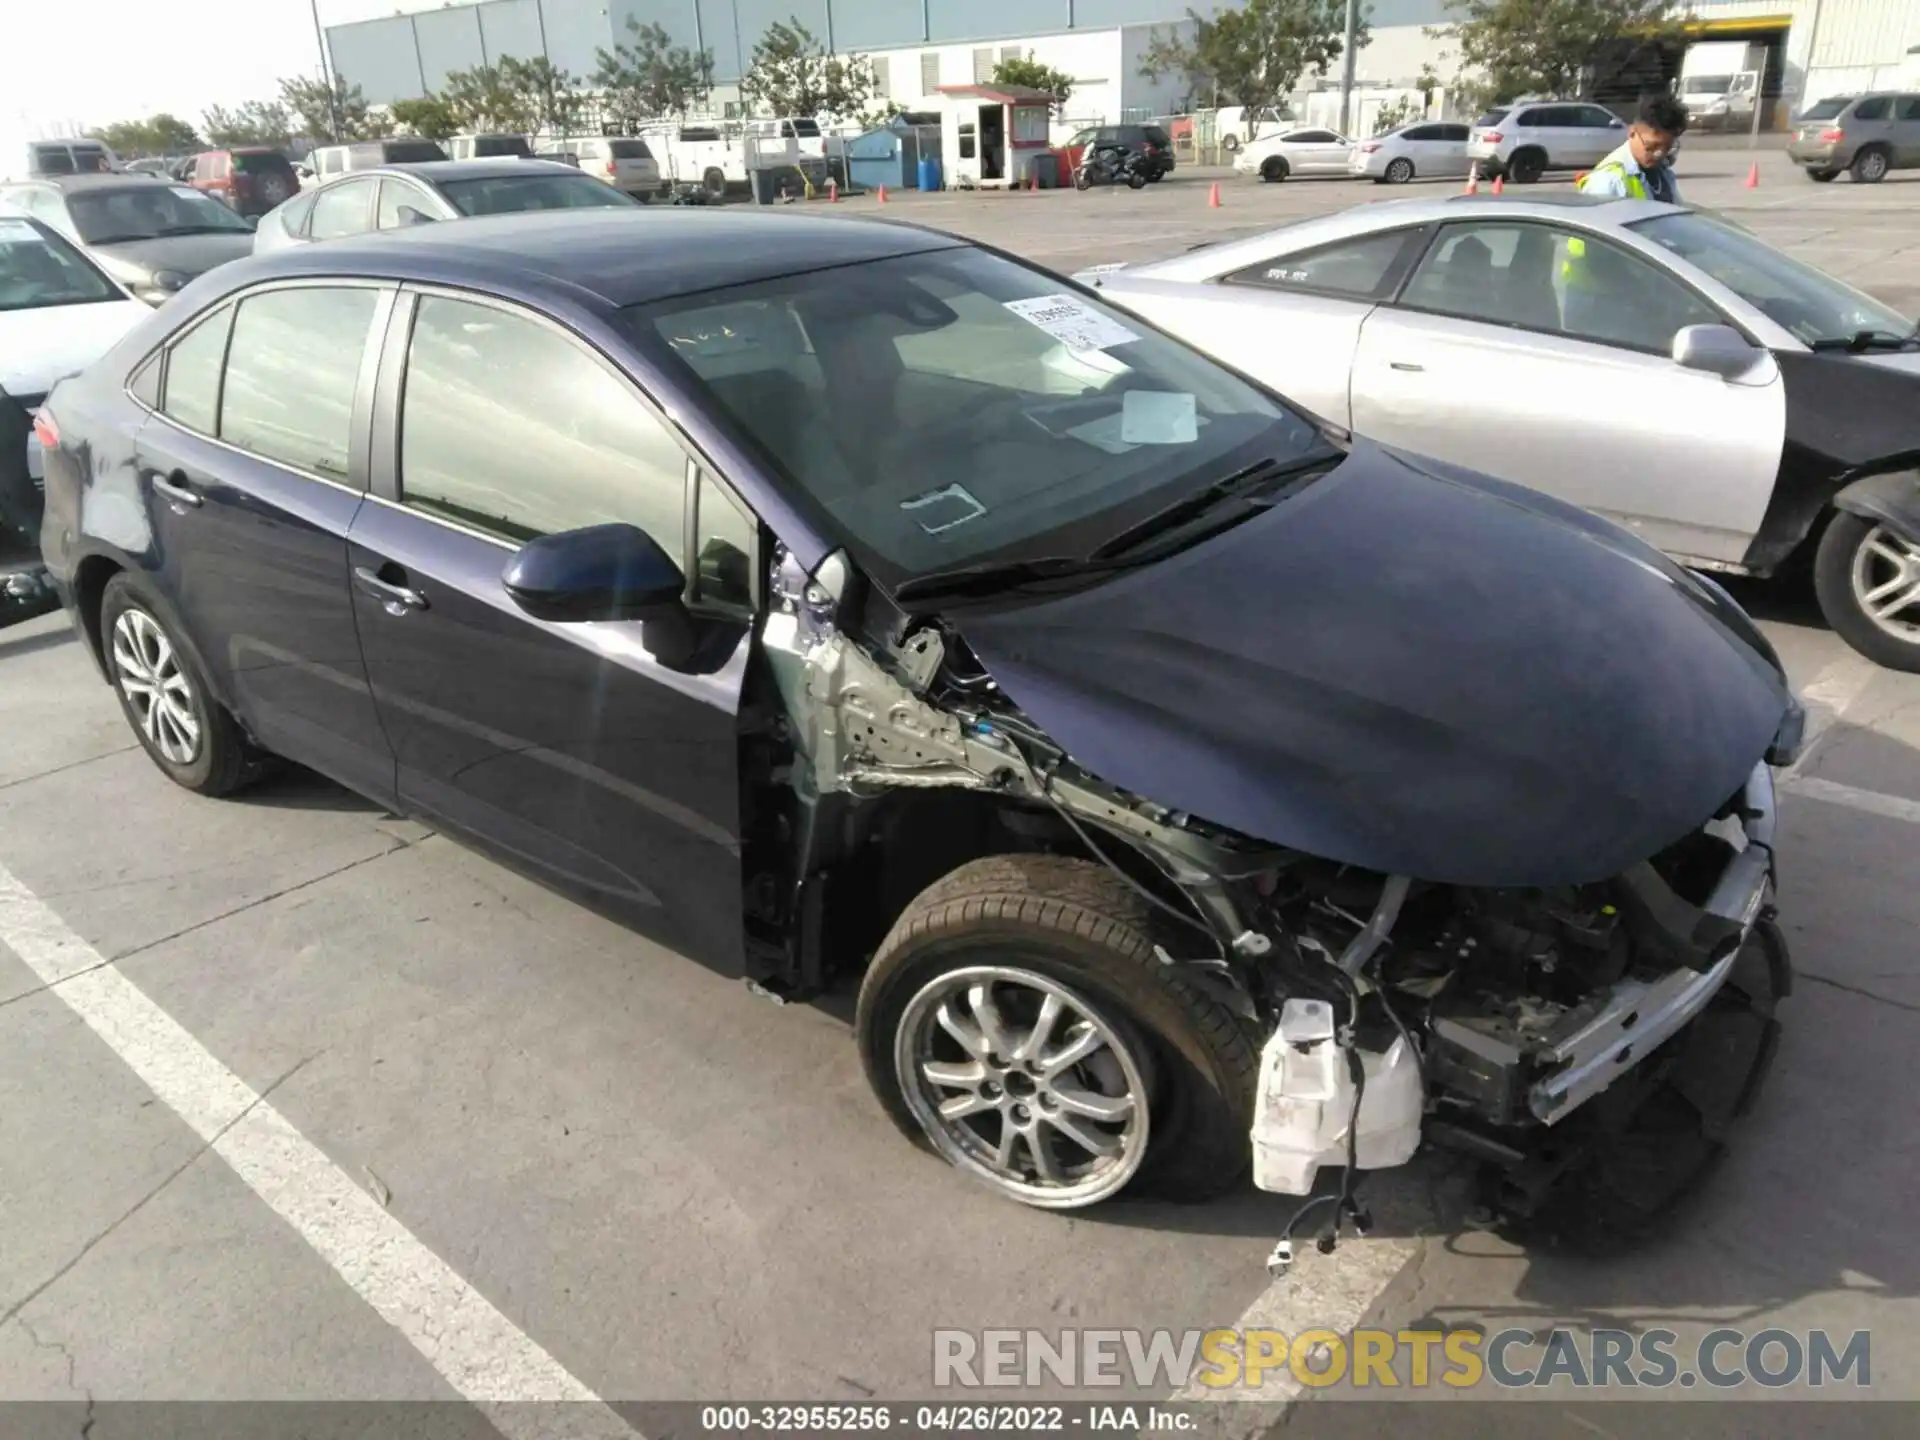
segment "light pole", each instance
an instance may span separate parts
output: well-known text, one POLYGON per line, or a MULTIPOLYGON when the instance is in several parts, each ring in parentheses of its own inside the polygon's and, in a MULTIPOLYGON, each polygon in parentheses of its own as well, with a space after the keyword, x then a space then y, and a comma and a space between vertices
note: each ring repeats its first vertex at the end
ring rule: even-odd
POLYGON ((331 121, 334 143, 340 143, 344 141, 338 95, 328 56, 318 10, 318 0, 310 0, 310 9, 312 16, 321 66, 321 76, 326 89, 329 116, 331 121))
POLYGON ((1340 115, 1340 132, 1343 137, 1349 135, 1351 98, 1354 84, 1356 58, 1355 54, 1359 14, 1358 0, 1346 0, 1340 115))

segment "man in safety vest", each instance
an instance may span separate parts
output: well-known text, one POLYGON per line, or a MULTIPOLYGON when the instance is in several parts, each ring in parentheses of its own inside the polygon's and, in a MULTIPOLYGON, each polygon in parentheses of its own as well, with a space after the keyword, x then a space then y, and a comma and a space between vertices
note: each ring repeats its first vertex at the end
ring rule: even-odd
MULTIPOLYGON (((1685 108, 1674 95, 1664 92, 1642 98, 1626 140, 1579 181, 1582 194, 1679 203, 1679 190, 1672 171, 1673 154, 1689 120, 1685 108)), ((1620 268, 1609 253, 1589 254, 1588 244, 1577 236, 1565 239, 1561 270, 1563 322, 1576 333, 1603 335, 1617 302, 1608 298, 1612 273, 1620 268)))

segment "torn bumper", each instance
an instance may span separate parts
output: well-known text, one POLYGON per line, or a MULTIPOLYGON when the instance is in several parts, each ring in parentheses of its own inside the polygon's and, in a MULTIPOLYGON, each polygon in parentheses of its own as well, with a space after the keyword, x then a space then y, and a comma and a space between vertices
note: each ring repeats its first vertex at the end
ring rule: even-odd
POLYGON ((1527 1105, 1535 1119, 1555 1125, 1608 1087, 1698 1016, 1726 983, 1753 928, 1765 910, 1773 886, 1776 803, 1771 770, 1764 763, 1755 767, 1742 795, 1743 841, 1700 913, 1737 928, 1737 939, 1705 970, 1680 967, 1656 981, 1625 980, 1613 987, 1595 1009, 1584 1011, 1566 1032, 1551 1037, 1537 1061, 1553 1068, 1527 1092, 1527 1105))

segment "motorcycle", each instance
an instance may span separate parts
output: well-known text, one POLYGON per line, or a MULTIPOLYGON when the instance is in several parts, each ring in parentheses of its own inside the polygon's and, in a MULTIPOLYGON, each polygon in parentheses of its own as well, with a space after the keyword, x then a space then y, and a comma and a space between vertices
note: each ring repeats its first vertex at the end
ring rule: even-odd
POLYGON ((1137 191, 1148 183, 1144 157, 1122 145, 1106 145, 1091 149, 1076 170, 1074 176, 1075 189, 1085 191, 1097 184, 1124 184, 1137 191))

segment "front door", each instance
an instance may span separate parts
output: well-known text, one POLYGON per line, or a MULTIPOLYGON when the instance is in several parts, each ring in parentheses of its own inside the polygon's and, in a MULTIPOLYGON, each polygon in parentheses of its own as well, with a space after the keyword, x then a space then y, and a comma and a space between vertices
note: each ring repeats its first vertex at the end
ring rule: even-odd
POLYGON ((383 366, 374 494, 352 528, 350 563, 366 668, 397 757, 401 804, 428 819, 461 830, 533 870, 606 903, 656 938, 731 972, 742 966, 739 792, 735 721, 749 647, 746 603, 696 603, 683 627, 628 622, 564 624, 533 620, 504 591, 501 572, 518 546, 538 536, 615 521, 637 525, 685 564, 690 489, 701 498, 700 521, 752 554, 754 528, 716 496, 650 404, 613 367, 570 335, 529 313, 469 298, 405 295, 383 366))
POLYGON ((1527 485, 1612 518, 1670 554, 1706 562, 1738 563, 1762 520, 1779 464, 1785 425, 1784 386, 1769 359, 1761 383, 1737 383, 1675 365, 1669 356, 1674 332, 1686 325, 1725 323, 1705 300, 1648 262, 1600 239, 1541 224, 1500 221, 1445 226, 1415 270, 1396 305, 1377 308, 1363 325, 1352 383, 1352 428, 1383 442, 1527 485), (1589 288, 1575 295, 1560 278, 1569 240, 1583 239, 1589 288))
POLYGON ((346 532, 362 504, 374 355, 370 343, 393 300, 386 287, 332 282, 260 291, 220 308, 175 339, 166 355, 158 413, 140 429, 135 457, 152 524, 160 581, 216 681, 257 740, 387 804, 393 801, 393 761, 368 691, 348 588, 346 532))

